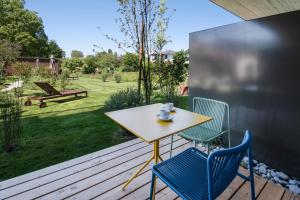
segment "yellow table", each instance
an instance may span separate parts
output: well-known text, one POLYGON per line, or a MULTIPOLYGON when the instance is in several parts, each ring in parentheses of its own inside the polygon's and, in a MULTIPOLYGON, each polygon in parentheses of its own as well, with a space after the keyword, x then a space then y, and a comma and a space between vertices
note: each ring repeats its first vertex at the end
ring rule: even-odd
POLYGON ((144 106, 121 110, 110 112, 104 113, 109 117, 121 126, 137 136, 143 140, 148 143, 153 143, 154 152, 152 156, 131 178, 124 184, 123 189, 125 189, 132 180, 153 160, 156 165, 160 159, 162 161, 159 151, 159 140, 167 137, 189 128, 206 122, 213 119, 210 117, 201 115, 188 111, 182 109, 176 108, 176 112, 173 113, 173 120, 169 122, 158 120, 157 115, 160 111, 160 109, 164 104, 153 104, 144 106))

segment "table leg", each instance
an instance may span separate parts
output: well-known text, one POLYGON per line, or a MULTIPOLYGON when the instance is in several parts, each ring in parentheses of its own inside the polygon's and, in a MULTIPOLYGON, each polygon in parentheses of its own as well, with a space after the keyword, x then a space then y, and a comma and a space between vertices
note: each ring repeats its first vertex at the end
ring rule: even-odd
MULTIPOLYGON (((154 142, 154 156, 155 164, 157 164, 160 158, 162 160, 159 153, 159 140, 158 140, 154 142)), ((156 182, 156 176, 154 176, 153 192, 153 200, 155 200, 155 196, 156 182)))
POLYGON ((154 159, 154 154, 141 168, 137 171, 136 172, 133 176, 132 174, 132 177, 124 184, 123 189, 127 189, 125 188, 131 183, 133 179, 137 177, 140 172, 147 166, 148 166, 150 162, 154 159))
MULTIPOLYGON (((149 165, 152 160, 154 160, 155 165, 156 164, 160 161, 159 160, 163 161, 159 153, 159 140, 158 140, 153 143, 153 154, 152 156, 140 169, 124 184, 123 189, 127 189, 126 188, 133 180, 133 179, 137 177, 145 167, 149 165)), ((155 180, 154 184, 154 188, 155 188, 156 182, 155 180)))

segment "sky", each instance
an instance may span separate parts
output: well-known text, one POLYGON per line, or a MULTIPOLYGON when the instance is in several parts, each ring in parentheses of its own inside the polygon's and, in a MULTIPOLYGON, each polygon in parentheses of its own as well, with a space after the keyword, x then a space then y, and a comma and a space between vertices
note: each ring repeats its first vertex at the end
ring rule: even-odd
MULTIPOLYGON (((117 38, 123 38, 119 25, 116 22, 118 5, 116 0, 25 0, 25 7, 30 10, 36 11, 43 20, 45 31, 49 39, 55 40, 58 44, 66 53, 68 58, 72 50, 80 50, 86 55, 94 54, 93 48, 97 51, 103 50, 93 46, 97 45, 106 50, 111 49, 120 53, 124 53, 115 43, 105 38, 104 33, 117 38), (97 27, 102 31, 100 32, 97 27)), ((189 33, 197 31, 242 21, 242 19, 232 14, 208 0, 167 0, 167 6, 168 10, 172 15, 169 24, 167 35, 172 42, 164 48, 176 51, 183 49, 188 49, 189 41, 189 33)))

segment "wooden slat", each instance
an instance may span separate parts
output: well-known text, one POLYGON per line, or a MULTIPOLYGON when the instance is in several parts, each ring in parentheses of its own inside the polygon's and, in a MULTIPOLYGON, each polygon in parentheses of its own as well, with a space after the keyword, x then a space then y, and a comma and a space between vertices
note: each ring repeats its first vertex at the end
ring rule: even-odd
POLYGON ((268 182, 267 184, 261 193, 260 194, 258 198, 258 200, 281 200, 281 199, 284 194, 284 188, 280 186, 269 181, 268 182))
POLYGON ((290 200, 292 195, 292 192, 286 189, 282 198, 282 200, 290 200))
MULTIPOLYGON (((231 199, 234 200, 249 199, 251 195, 250 194, 250 183, 248 182, 246 182, 236 193, 231 199)), ((266 185, 267 181, 261 177, 257 176, 255 176, 255 189, 256 197, 258 196, 264 187, 266 185)))
POLYGON ((298 0, 209 0, 211 1, 227 10, 240 17, 246 20, 249 20, 264 17, 292 11, 299 10, 300 8, 300 1, 298 0))
MULTIPOLYGON (((94 187, 99 184, 104 185, 106 180, 113 178, 121 183, 125 182, 126 180, 130 178, 131 174, 128 172, 134 173, 141 165, 145 163, 147 159, 149 159, 152 153, 150 152, 143 152, 145 153, 139 156, 135 153, 137 157, 133 160, 129 160, 120 165, 116 165, 103 172, 74 183, 72 184, 66 184, 67 186, 53 192, 41 198, 44 199, 52 199, 58 196, 65 198, 90 188, 94 187), (131 170, 133 168, 136 170, 131 170)), ((187 143, 187 141, 180 139, 173 143, 175 148, 179 146, 183 145, 187 143)), ((161 153, 167 153, 170 149, 169 144, 161 147, 161 153)), ((114 182, 113 184, 109 184, 110 188, 117 184, 117 182, 114 182)), ((126 159, 126 157, 118 159, 126 159)))
POLYGON ((130 141, 101 150, 93 153, 76 158, 65 162, 61 163, 39 170, 20 176, 4 181, 0 182, 0 191, 26 182, 38 178, 60 171, 73 166, 78 165, 84 162, 89 161, 104 155, 114 153, 112 152, 118 151, 139 143, 142 143, 142 140, 138 139, 135 139, 130 141))
POLYGON ((240 177, 236 177, 232 182, 226 189, 217 199, 218 200, 226 200, 231 198, 236 192, 245 182, 245 180, 240 177))
MULTIPOLYGON (((2 187, 0 190, 0 199, 6 196, 13 195, 11 199, 21 199, 23 200, 36 198, 43 199, 109 199, 137 200, 148 199, 150 190, 151 172, 150 167, 147 167, 129 186, 126 190, 122 190, 122 186, 131 176, 150 156, 152 152, 152 146, 146 144, 138 139, 110 148, 103 150, 44 169, 0 183, 2 187), (8 186, 4 185, 5 182, 9 184, 8 186)), ((271 183, 260 177, 255 176, 255 183, 256 195, 258 199, 275 200, 300 200, 299 195, 294 194, 278 185, 271 183)), ((237 176, 226 190, 218 197, 218 200, 237 199, 249 199, 250 195, 250 190, 249 183, 237 176)), ((181 199, 172 190, 158 179, 156 190, 156 199, 167 200, 181 199)), ((186 140, 176 137, 174 154, 178 153, 191 146, 186 140)), ((170 139, 167 139, 161 142, 160 150, 164 159, 169 159, 170 139)), ((247 175, 249 174, 245 168, 239 168, 241 173, 247 175)))
MULTIPOLYGON (((21 185, 23 187, 13 187, 8 189, 4 191, 3 195, 0 194, 0 198, 8 197, 14 195, 12 199, 19 199, 22 195, 22 198, 29 199, 36 198, 45 194, 52 192, 72 183, 77 182, 102 172, 113 167, 121 164, 137 157, 137 156, 141 156, 152 151, 152 146, 142 143, 129 147, 121 151, 117 151, 99 158, 99 160, 95 160, 86 162, 79 166, 73 167, 48 176, 45 176, 39 179, 35 179, 34 181, 27 182, 21 185), (108 161, 115 159, 113 162, 108 162, 108 161)), ((166 140, 162 141, 162 145, 168 144, 170 142, 166 140)))
MULTIPOLYGON (((107 154, 103 156, 97 156, 97 157, 84 162, 79 163, 81 164, 76 164, 67 168, 64 168, 64 170, 59 170, 50 174, 45 175, 39 178, 34 179, 23 183, 19 185, 2 190, 0 194, 0 199, 9 197, 26 192, 26 191, 30 193, 32 189, 37 189, 41 194, 40 188, 45 185, 53 183, 56 181, 61 180, 64 178, 67 178, 72 175, 80 173, 85 170, 87 169, 91 169, 92 170, 99 165, 104 163, 109 164, 107 161, 114 159, 122 155, 126 156, 126 153, 130 153, 131 152, 135 153, 137 149, 138 150, 142 148, 146 148, 148 146, 141 142, 123 149, 107 154)), ((152 150, 149 147, 148 150, 152 150)))
MULTIPOLYGON (((152 174, 149 168, 147 168, 147 171, 136 178, 126 190, 122 190, 122 184, 116 187, 115 188, 111 187, 112 189, 102 194, 97 191, 102 188, 100 184, 91 191, 86 191, 83 193, 78 194, 80 195, 75 196, 74 195, 75 199, 81 199, 85 197, 87 195, 94 195, 95 199, 119 199, 137 190, 138 190, 145 185, 150 183, 152 174), (86 195, 83 194, 85 193, 86 195)), ((183 146, 174 150, 174 154, 175 154, 182 151, 190 146, 190 144, 187 144, 183 146)), ((157 189, 158 191, 162 188, 158 185, 157 189)), ((146 193, 145 194, 149 195, 149 190, 144 192, 146 193)), ((168 158, 168 151, 163 157, 163 159, 166 155, 168 158)), ((126 181, 128 180, 123 180, 126 181)))
POLYGON ((296 194, 293 193, 290 200, 300 200, 300 196, 296 194))
POLYGON ((156 195, 156 199, 163 200, 173 200, 177 198, 178 196, 175 192, 168 187, 166 187, 157 194, 156 195))

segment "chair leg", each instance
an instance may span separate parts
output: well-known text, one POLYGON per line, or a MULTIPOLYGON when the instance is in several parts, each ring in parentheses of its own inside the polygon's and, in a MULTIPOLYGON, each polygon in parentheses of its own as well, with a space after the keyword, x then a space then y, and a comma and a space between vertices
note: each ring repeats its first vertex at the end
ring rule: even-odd
POLYGON ((229 149, 231 147, 231 143, 230 130, 228 133, 228 139, 229 149))
POLYGON ((155 199, 155 187, 154 189, 155 185, 154 187, 155 178, 156 178, 154 173, 152 173, 151 187, 150 190, 150 198, 148 199, 153 200, 155 199))
POLYGON ((255 194, 254 178, 253 171, 253 164, 252 155, 252 151, 251 146, 248 150, 248 154, 249 162, 248 166, 250 177, 249 175, 250 181, 251 196, 251 200, 255 200, 256 199, 255 194))
POLYGON ((170 159, 172 156, 173 144, 174 136, 173 134, 171 137, 171 142, 170 155, 170 159))
POLYGON ((210 150, 210 144, 208 142, 206 146, 207 146, 207 153, 209 156, 210 150))

